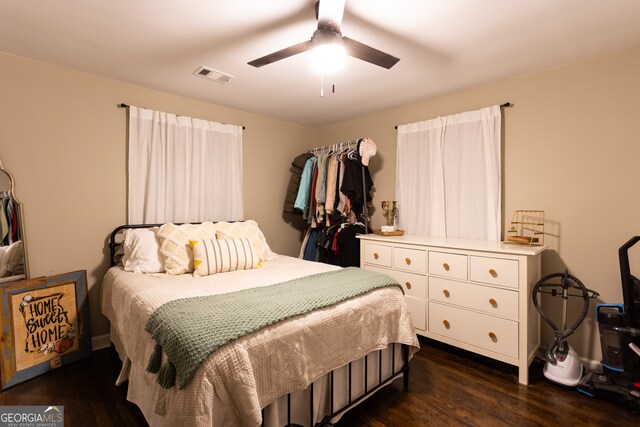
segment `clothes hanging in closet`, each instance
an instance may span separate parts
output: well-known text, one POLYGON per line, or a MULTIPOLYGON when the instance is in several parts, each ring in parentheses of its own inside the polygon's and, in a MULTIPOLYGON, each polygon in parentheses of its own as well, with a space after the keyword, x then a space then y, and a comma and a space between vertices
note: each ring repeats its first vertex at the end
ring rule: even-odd
POLYGON ((357 217, 361 216, 363 212, 364 191, 366 190, 366 202, 372 202, 371 191, 373 187, 373 182, 368 167, 361 164, 357 156, 347 156, 345 152, 324 154, 317 156, 312 155, 305 162, 298 183, 297 176, 298 170, 293 171, 284 201, 289 207, 292 194, 296 194, 292 212, 300 214, 311 223, 313 219, 318 223, 324 222, 330 223, 329 219, 337 210, 342 217, 347 217, 350 211, 354 211, 357 217), (365 186, 362 185, 363 173, 364 171, 365 186))
POLYGON ((365 233, 365 226, 361 223, 344 223, 326 227, 318 233, 316 245, 318 261, 344 267, 360 265, 360 245, 356 235, 365 233))
POLYGON ((364 212, 364 202, 372 200, 371 193, 373 182, 367 166, 363 165, 357 149, 351 144, 351 149, 341 150, 332 150, 328 148, 311 153, 303 153, 296 157, 292 163, 292 174, 285 198, 285 212, 292 213, 287 210, 295 193, 292 212, 301 215, 309 225, 300 253, 304 259, 344 266, 359 266, 359 241, 354 237, 367 231, 362 223, 364 212))

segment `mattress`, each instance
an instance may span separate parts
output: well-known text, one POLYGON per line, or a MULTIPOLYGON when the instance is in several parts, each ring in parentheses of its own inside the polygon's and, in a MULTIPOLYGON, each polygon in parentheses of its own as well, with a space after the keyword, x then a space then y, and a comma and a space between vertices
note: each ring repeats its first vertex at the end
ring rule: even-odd
POLYGON ((299 277, 339 268, 280 255, 276 260, 263 262, 261 268, 197 277, 187 274, 175 276, 126 272, 120 267, 112 267, 103 278, 101 304, 102 312, 111 322, 113 340, 124 363, 119 381, 129 378, 128 398, 139 406, 151 425, 219 426, 258 425, 262 422, 261 410, 288 393, 304 390, 314 381, 320 381, 330 371, 343 367, 373 351, 384 349, 391 343, 408 344, 410 356, 420 348, 401 290, 396 287, 383 288, 337 304, 289 319, 247 335, 218 349, 208 357, 185 388, 164 389, 157 384, 155 375, 147 373, 145 369, 154 344, 144 327, 152 312, 166 302, 179 298, 219 294, 278 283, 299 277))

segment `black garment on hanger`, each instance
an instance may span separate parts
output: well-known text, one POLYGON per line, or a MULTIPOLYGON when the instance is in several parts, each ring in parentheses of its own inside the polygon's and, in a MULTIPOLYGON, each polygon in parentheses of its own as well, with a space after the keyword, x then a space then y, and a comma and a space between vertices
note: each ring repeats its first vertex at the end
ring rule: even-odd
POLYGON ((337 231, 341 228, 339 223, 324 228, 318 236, 316 244, 319 254, 319 261, 325 263, 334 265, 338 265, 338 258, 337 254, 333 249, 334 241, 337 231))
POLYGON ((362 169, 363 167, 365 172, 366 192, 366 200, 369 202, 373 200, 370 193, 373 186, 373 182, 367 166, 363 166, 359 162, 349 159, 344 163, 345 170, 343 182, 340 189, 344 195, 348 197, 351 203, 351 210, 360 215, 363 211, 365 195, 363 195, 362 169))
POLYGON ((337 251, 338 261, 338 265, 345 267, 351 266, 356 267, 360 267, 360 241, 356 237, 357 234, 364 234, 365 230, 364 225, 359 223, 349 225, 344 228, 336 235, 338 252, 337 251))

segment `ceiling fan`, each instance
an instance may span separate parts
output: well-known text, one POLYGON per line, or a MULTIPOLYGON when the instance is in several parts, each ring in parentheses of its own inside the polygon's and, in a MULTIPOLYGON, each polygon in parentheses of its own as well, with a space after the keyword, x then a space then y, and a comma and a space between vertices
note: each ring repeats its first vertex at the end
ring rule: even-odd
POLYGON ((353 57, 387 69, 393 67, 400 59, 347 37, 342 36, 341 26, 345 5, 345 0, 322 0, 315 3, 316 17, 319 25, 310 39, 269 54, 247 63, 258 68, 303 52, 312 49, 317 51, 316 47, 331 45, 343 46, 346 54, 353 57))

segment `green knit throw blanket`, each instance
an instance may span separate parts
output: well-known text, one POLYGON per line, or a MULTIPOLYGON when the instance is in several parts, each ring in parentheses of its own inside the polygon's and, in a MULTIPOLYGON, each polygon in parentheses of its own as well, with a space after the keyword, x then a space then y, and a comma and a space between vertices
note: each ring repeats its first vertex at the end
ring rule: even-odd
POLYGON ((272 285, 248 289, 225 294, 180 299, 167 302, 154 311, 144 328, 157 343, 149 361, 147 371, 158 374, 158 383, 165 388, 173 387, 177 379, 180 390, 186 386, 201 363, 213 352, 225 344, 265 327, 295 316, 335 304, 382 287, 395 286, 401 287, 395 280, 386 275, 353 267, 341 269, 299 278, 272 285), (167 355, 167 362, 161 367, 162 351, 167 355))

